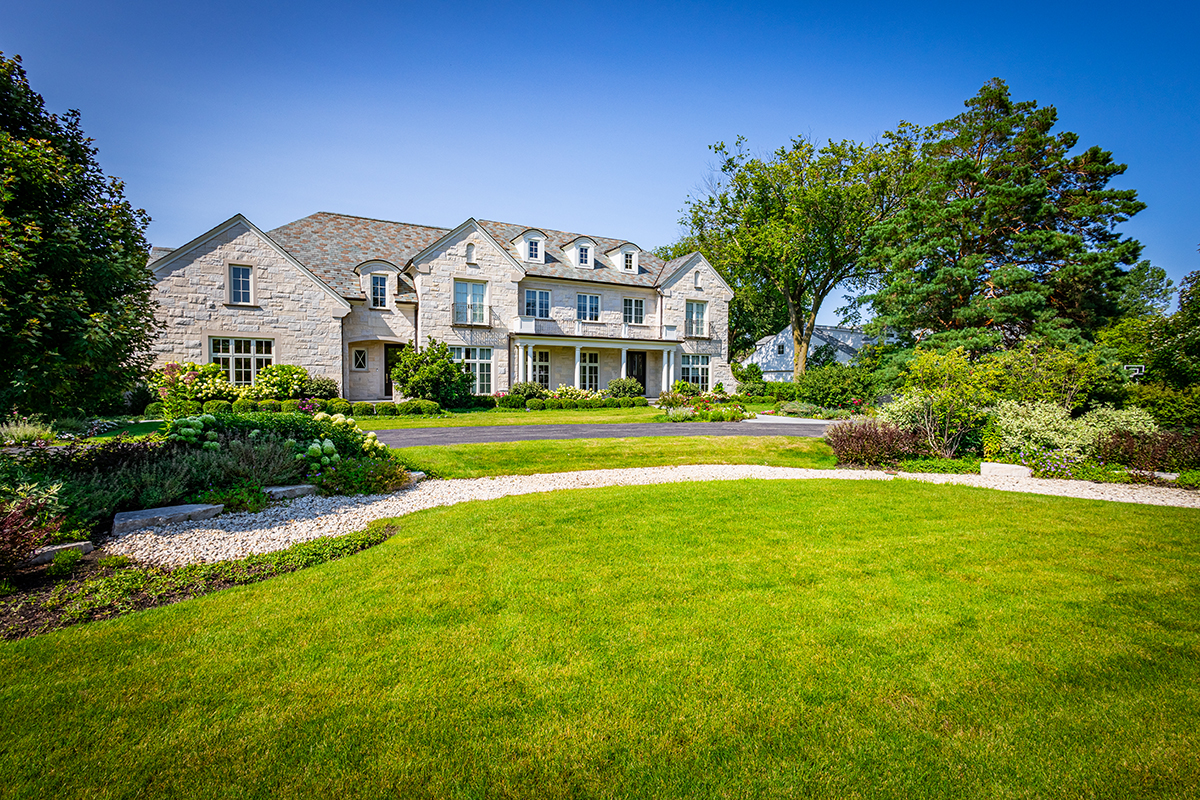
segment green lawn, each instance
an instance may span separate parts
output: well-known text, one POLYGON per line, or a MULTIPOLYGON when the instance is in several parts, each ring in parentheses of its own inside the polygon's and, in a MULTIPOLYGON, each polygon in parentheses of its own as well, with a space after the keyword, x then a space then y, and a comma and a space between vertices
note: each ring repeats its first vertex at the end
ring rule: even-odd
POLYGON ((136 438, 160 431, 163 425, 161 421, 146 421, 144 422, 130 423, 124 424, 108 432, 93 437, 86 441, 93 442, 98 442, 110 439, 124 433, 131 437, 136 438))
POLYGON ((1196 797, 1200 790, 1200 514, 1193 510, 1111 504, 915 483, 743 481, 563 492, 460 505, 403 518, 399 535, 372 550, 296 573, 174 605, 0 646, 0 795, 27 797, 898 797, 1196 797))
POLYGON ((533 474, 594 469, 693 464, 752 464, 809 468, 834 468, 836 460, 831 449, 820 439, 780 436, 749 437, 697 436, 693 437, 642 437, 535 441, 435 446, 406 447, 397 451, 410 467, 443 478, 469 478, 499 475, 533 474))
MULTIPOLYGON (((662 410, 647 406, 628 408, 574 409, 531 411, 487 410, 452 411, 449 416, 437 417, 395 417, 387 418, 355 417, 356 423, 365 430, 440 427, 464 427, 505 425, 610 424, 660 422, 665 414, 662 410)), ((749 405, 748 409, 755 412, 770 409, 771 405, 749 405)))

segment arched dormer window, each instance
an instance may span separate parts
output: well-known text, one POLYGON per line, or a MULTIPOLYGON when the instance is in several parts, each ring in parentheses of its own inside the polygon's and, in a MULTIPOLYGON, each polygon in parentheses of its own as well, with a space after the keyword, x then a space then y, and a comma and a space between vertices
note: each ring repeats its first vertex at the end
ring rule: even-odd
POLYGON ((615 268, 621 272, 629 274, 637 274, 639 270, 639 258, 640 248, 629 242, 625 242, 617 247, 609 250, 605 254, 615 268))
POLYGON ((586 237, 578 237, 564 248, 573 264, 579 269, 595 269, 599 266, 596 260, 596 246, 594 241, 586 237))
POLYGON ((541 264, 546 263, 546 236, 542 231, 535 229, 527 229, 512 242, 521 260, 530 263, 541 264))

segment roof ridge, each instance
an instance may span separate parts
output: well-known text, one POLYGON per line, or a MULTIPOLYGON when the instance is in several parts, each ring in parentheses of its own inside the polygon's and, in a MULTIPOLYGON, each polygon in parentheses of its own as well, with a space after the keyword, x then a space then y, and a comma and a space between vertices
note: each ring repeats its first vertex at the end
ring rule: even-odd
POLYGON ((283 227, 305 219, 319 215, 323 215, 351 219, 359 219, 361 220, 414 227, 427 228, 435 230, 449 231, 454 229, 450 227, 407 222, 350 214, 346 214, 338 212, 318 211, 301 218, 277 227, 283 227))
MULTIPOLYGON (((519 227, 523 230, 533 229, 545 232, 552 231, 556 233, 568 235, 577 238, 584 237, 592 239, 605 239, 622 243, 626 243, 633 244, 632 240, 625 238, 598 235, 594 234, 581 233, 560 229, 524 225, 496 220, 486 219, 479 219, 479 223, 487 223, 504 226, 519 227)), ((645 252, 653 254, 651 250, 641 250, 645 252)))

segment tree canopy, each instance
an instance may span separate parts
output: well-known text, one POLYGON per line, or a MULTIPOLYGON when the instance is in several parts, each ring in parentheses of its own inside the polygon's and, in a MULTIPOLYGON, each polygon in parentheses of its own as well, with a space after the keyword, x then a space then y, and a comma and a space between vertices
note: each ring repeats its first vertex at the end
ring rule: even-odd
POLYGON ((123 183, 104 176, 96 160, 96 151, 82 131, 78 110, 60 116, 46 112, 42 97, 31 89, 19 57, 7 58, 0 52, 0 352, 4 353, 0 382, 0 407, 31 411, 92 410, 113 402, 143 374, 151 359, 149 349, 156 326, 150 298, 151 278, 146 268, 148 245, 143 235, 150 218, 142 211, 133 209, 123 196, 123 183))
MULTIPOLYGON (((918 186, 899 213, 874 227, 869 257, 885 278, 868 299, 875 314, 873 325, 935 347, 963 347, 973 353, 1012 347, 1032 333, 1054 342, 1087 340, 1118 315, 1127 286, 1126 268, 1137 264, 1142 245, 1115 232, 1115 227, 1144 208, 1133 190, 1108 189, 1109 182, 1127 168, 1097 146, 1071 156, 1079 138, 1072 132, 1054 133, 1058 115, 1054 107, 1013 101, 1006 83, 995 78, 966 103, 966 112, 923 132, 918 186)), ((1157 290, 1151 285, 1149 303, 1161 302, 1161 279, 1157 290)), ((1152 285, 1155 277, 1146 265, 1139 276, 1152 285)))

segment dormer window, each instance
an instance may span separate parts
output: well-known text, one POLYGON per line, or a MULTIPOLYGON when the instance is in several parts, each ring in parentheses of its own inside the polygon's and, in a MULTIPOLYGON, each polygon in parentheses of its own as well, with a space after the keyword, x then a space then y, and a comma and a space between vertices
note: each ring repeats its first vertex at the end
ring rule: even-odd
POLYGON ((634 271, 634 254, 630 252, 623 253, 623 266, 625 271, 634 271))
POLYGON ((586 245, 580 245, 578 248, 578 266, 583 267, 590 266, 590 248, 586 245))
POLYGON ((374 308, 385 308, 387 304, 387 277, 384 275, 371 275, 371 306, 374 308))
POLYGON ((541 261, 540 248, 540 242, 536 239, 529 239, 528 243, 527 260, 532 261, 541 261))
POLYGON ((639 248, 631 242, 626 242, 606 252, 613 266, 625 273, 637 274, 639 270, 639 248))

